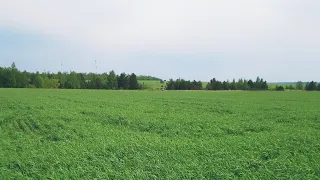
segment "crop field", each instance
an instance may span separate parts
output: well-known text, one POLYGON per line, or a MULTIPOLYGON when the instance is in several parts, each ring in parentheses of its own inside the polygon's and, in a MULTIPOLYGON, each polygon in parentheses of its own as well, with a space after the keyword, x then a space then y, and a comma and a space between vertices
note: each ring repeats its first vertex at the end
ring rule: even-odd
POLYGON ((285 92, 183 92, 161 91, 115 91, 93 90, 59 90, 37 89, 0 89, 0 179, 138 179, 232 179, 236 178, 249 179, 320 179, 320 93, 291 91, 285 92))

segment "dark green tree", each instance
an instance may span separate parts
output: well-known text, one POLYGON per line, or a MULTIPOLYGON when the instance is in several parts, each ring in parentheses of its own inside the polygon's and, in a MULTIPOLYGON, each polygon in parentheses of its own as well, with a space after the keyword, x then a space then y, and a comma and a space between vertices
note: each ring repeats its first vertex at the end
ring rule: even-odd
POLYGON ((167 85, 166 89, 169 90, 175 90, 175 83, 173 79, 169 79, 169 81, 167 81, 167 85))
POLYGON ((67 77, 67 81, 65 82, 64 87, 68 89, 80 89, 80 82, 79 80, 76 72, 71 72, 67 77))
POLYGON ((129 77, 129 88, 130 90, 134 90, 139 89, 139 84, 137 78, 137 77, 133 72, 129 77))
POLYGON ((313 81, 309 82, 308 82, 305 87, 305 90, 310 91, 315 91, 317 88, 317 83, 313 81))
POLYGON ((15 63, 13 62, 10 68, 10 71, 12 71, 8 74, 9 76, 8 75, 9 79, 9 86, 10 88, 14 88, 18 87, 17 84, 17 80, 19 72, 17 68, 16 67, 15 63))
POLYGON ((0 87, 1 89, 4 85, 4 68, 0 67, 0 87))
POLYGON ((104 85, 103 81, 101 77, 97 76, 95 80, 95 89, 104 89, 104 85))
POLYGON ((107 89, 112 89, 114 90, 118 88, 118 84, 116 75, 114 71, 112 71, 114 70, 110 71, 108 76, 107 79, 107 89))
POLYGON ((296 84, 296 89, 299 90, 303 90, 303 83, 300 81, 299 80, 296 84))
POLYGON ((290 84, 291 85, 287 85, 286 88, 288 90, 294 90, 294 87, 290 84))
POLYGON ((280 86, 276 85, 275 90, 278 91, 285 91, 285 88, 282 86, 280 86))
POLYGON ((249 89, 253 90, 254 88, 255 90, 254 84, 252 80, 249 80, 247 84, 248 84, 249 89))
MULTIPOLYGON (((230 86, 231 91, 232 90, 237 90, 237 84, 234 78, 230 86)), ((228 87, 228 89, 229 89, 229 88, 228 87)))
POLYGON ((0 86, 6 88, 10 88, 11 86, 11 84, 12 72, 10 68, 3 68, 1 73, 0 82, 0 86))
POLYGON ((34 84, 36 88, 42 88, 43 86, 43 80, 42 76, 38 73, 37 73, 35 78, 35 82, 34 83, 36 84, 34 84))
POLYGON ((79 81, 80 85, 80 89, 86 89, 86 86, 85 73, 77 73, 77 78, 79 81))
POLYGON ((121 73, 119 77, 118 75, 118 89, 129 89, 129 78, 125 73, 121 73))
POLYGON ((19 72, 17 80, 17 87, 20 88, 25 88, 29 86, 29 81, 28 74, 25 70, 24 72, 19 72))

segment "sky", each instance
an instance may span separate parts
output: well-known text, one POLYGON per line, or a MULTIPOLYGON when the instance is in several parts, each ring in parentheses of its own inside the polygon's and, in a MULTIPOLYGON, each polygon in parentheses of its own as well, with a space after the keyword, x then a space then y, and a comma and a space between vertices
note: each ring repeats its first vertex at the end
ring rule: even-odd
POLYGON ((320 65, 320 0, 197 0, 97 0, 93 1, 81 0, 57 0, 53 1, 33 0, 0 0, 0 66, 10 66, 14 61, 19 69, 30 71, 47 71, 108 72, 113 69, 118 73, 122 72, 156 76, 164 79, 175 78, 193 79, 207 81, 214 77, 220 80, 229 80, 241 78, 254 79, 259 76, 270 82, 320 81, 319 69, 320 65))

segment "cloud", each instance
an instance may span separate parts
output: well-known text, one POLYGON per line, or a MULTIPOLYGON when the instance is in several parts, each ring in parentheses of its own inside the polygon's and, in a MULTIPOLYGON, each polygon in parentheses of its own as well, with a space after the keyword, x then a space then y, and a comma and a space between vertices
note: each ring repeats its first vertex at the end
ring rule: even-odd
POLYGON ((286 51, 298 49, 302 46, 310 51, 314 51, 320 40, 318 33, 320 29, 318 21, 320 14, 315 7, 319 5, 319 1, 309 0, 304 1, 278 0, 247 0, 243 1, 231 0, 222 1, 204 0, 197 1, 189 0, 156 0, 152 1, 146 0, 138 0, 134 1, 124 0, 120 1, 100 0, 93 1, 75 0, 64 1, 60 0, 51 1, 33 0, 26 1, 16 0, 0 1, 0 20, 3 24, 69 39, 71 41, 81 41, 101 51, 121 52, 144 51, 162 51, 190 53, 234 52, 243 53, 273 51, 286 51))
MULTIPOLYGON (((106 0, 87 1, 83 0, 57 0, 53 1, 33 0, 24 1, 20 0, 0 0, 0 28, 14 29, 28 33, 46 37, 59 42, 61 48, 55 47, 48 48, 42 52, 44 57, 46 53, 53 54, 60 52, 59 59, 79 59, 85 61, 83 57, 100 59, 100 63, 106 66, 111 63, 120 71, 126 71, 133 67, 137 72, 159 75, 165 72, 166 76, 194 78, 205 79, 211 76, 210 67, 219 66, 215 72, 222 78, 226 77, 222 68, 230 68, 236 72, 228 74, 233 77, 246 76, 256 76, 259 72, 253 71, 249 74, 245 68, 257 68, 262 65, 267 68, 262 74, 271 78, 288 79, 281 71, 288 65, 293 69, 304 67, 308 64, 319 65, 320 29, 320 13, 318 9, 320 1, 316 0, 227 0, 223 1, 213 0, 134 0, 120 0, 116 1, 106 0), (167 68, 170 63, 178 67, 181 63, 185 65, 174 74, 175 69, 167 68), (152 60, 150 71, 142 68, 143 64, 149 64, 152 60), (197 74, 189 72, 193 68, 197 68, 197 74), (275 69, 271 67, 277 65, 275 69)), ((33 49, 30 58, 37 56, 36 49, 33 49)), ((69 62, 71 67, 77 60, 64 60, 69 62)), ((78 69, 82 70, 87 67, 77 64, 78 69)))

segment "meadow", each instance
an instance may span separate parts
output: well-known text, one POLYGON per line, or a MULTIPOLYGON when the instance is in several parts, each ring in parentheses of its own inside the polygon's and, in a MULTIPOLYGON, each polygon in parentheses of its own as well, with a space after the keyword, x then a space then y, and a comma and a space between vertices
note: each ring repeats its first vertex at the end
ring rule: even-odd
POLYGON ((320 92, 291 91, 285 92, 217 92, 135 91, 77 90, 24 89, 0 89, 0 179, 166 179, 232 179, 236 178, 249 179, 320 179, 320 92))

